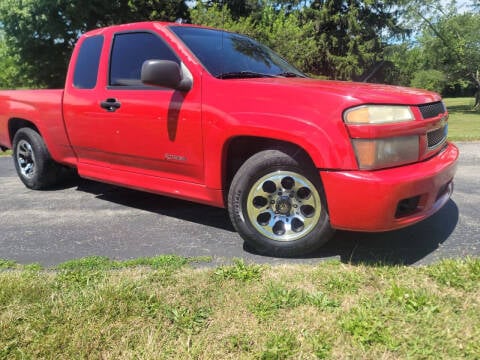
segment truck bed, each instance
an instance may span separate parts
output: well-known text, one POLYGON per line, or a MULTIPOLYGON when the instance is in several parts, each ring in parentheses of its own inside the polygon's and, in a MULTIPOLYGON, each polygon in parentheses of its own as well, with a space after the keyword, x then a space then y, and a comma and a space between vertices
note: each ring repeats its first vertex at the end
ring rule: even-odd
POLYGON ((12 142, 9 127, 15 126, 14 123, 19 124, 19 120, 25 119, 34 122, 39 132, 49 146, 49 150, 53 158, 60 162, 69 164, 75 162, 73 153, 69 144, 63 120, 62 111, 62 102, 64 91, 63 89, 53 89, 43 90, 12 90, 0 91, 0 145, 7 148, 12 148, 12 142))

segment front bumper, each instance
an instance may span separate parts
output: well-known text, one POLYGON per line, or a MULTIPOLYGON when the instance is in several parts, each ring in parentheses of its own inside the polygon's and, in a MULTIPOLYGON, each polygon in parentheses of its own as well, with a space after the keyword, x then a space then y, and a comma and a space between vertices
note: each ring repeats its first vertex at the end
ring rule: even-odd
POLYGON ((326 194, 331 224, 333 228, 355 231, 363 231, 374 232, 394 230, 416 223, 430 216, 440 209, 449 199, 453 190, 453 178, 455 173, 459 151, 455 145, 449 143, 442 151, 426 161, 404 166, 389 169, 374 171, 324 171, 320 172, 326 194))

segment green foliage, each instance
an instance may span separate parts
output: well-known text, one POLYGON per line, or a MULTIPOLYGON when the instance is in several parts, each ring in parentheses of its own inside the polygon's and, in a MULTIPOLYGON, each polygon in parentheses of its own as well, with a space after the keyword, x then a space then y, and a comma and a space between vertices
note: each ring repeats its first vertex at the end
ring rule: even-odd
POLYGON ((196 258, 189 259, 180 256, 174 255, 162 255, 160 256, 144 258, 139 258, 122 262, 120 263, 126 267, 147 266, 156 269, 162 269, 175 270, 179 269, 184 266, 190 262, 196 261, 196 258))
POLYGON ((341 324, 342 329, 351 335, 354 341, 361 345, 362 347, 367 348, 377 345, 377 344, 385 346, 390 350, 394 350, 398 345, 388 328, 385 325, 385 320, 379 312, 382 309, 373 302, 369 300, 364 300, 361 304, 354 308, 347 314, 345 316, 341 324))
POLYGON ((117 263, 113 261, 106 257, 98 256, 92 256, 79 259, 70 260, 62 263, 57 266, 58 270, 80 271, 97 270, 106 270, 111 269, 118 268, 117 263))
POLYGON ((59 287, 65 287, 70 288, 96 286, 104 279, 103 275, 106 270, 112 270, 126 268, 131 268, 141 266, 146 266, 159 271, 160 277, 152 275, 152 279, 157 279, 154 281, 166 282, 172 273, 189 263, 198 260, 195 258, 189 259, 175 255, 159 255, 161 256, 146 258, 137 258, 132 260, 120 261, 111 260, 107 257, 95 256, 72 260, 62 263, 57 266, 58 272, 56 279, 56 285, 59 287))
POLYGON ((233 279, 237 280, 244 281, 260 280, 262 276, 264 269, 262 266, 253 264, 247 265, 243 259, 234 259, 234 265, 230 266, 222 266, 216 269, 214 273, 215 277, 220 279, 229 280, 233 279))
POLYGON ((417 71, 414 75, 412 80, 410 84, 413 87, 424 89, 441 93, 447 85, 447 77, 442 71, 436 70, 430 69, 432 70, 423 70, 417 71))
POLYGON ((191 11, 192 22, 241 33, 251 36, 266 44, 304 72, 336 79, 350 79, 363 73, 383 59, 382 53, 385 46, 384 38, 404 33, 396 24, 399 14, 392 2, 376 1, 353 1, 346 3, 330 1, 316 1, 308 4, 301 2, 267 2, 261 7, 251 7, 249 11, 240 13, 233 10, 230 1, 222 7, 219 2, 207 3, 197 1, 196 6, 191 11))
POLYGON ((217 270, 209 267, 194 269, 185 266, 171 275, 172 281, 166 284, 151 279, 164 271, 145 266, 113 268, 105 258, 91 258, 77 263, 71 262, 58 271, 38 270, 38 266, 17 265, 15 269, 0 272, 0 358, 11 359, 141 358, 150 359, 161 357, 179 359, 306 359, 321 358, 375 359, 380 358, 405 359, 478 359, 480 330, 479 277, 479 259, 451 260, 423 267, 399 266, 370 267, 324 262, 314 266, 296 265, 267 267, 262 275, 262 281, 241 281, 221 284, 211 280, 217 270), (59 274, 67 271, 89 273, 98 272, 98 277, 90 283, 94 286, 57 285, 59 274), (351 281, 357 289, 350 292, 340 287, 331 287, 327 284, 345 284, 351 281), (253 310, 261 305, 267 309, 266 316, 259 318, 253 310), (342 299, 340 303, 329 300, 332 293, 342 299), (272 303, 271 310, 266 307, 268 302, 272 303), (346 280, 334 281, 336 276, 346 280))
POLYGON ((463 141, 480 140, 480 109, 473 109, 474 99, 470 98, 445 98, 444 100, 447 106, 449 113, 449 134, 448 132, 449 139, 457 141, 463 141))
POLYGON ((4 259, 0 259, 0 269, 12 269, 16 268, 17 265, 16 262, 9 260, 4 259))
POLYGON ((436 69, 444 72, 448 77, 449 86, 453 88, 458 87, 462 88, 469 84, 465 80, 471 81, 476 77, 476 73, 480 68, 480 46, 478 42, 478 35, 480 32, 480 14, 467 13, 463 14, 457 14, 447 15, 443 17, 434 25, 427 27, 420 38, 420 43, 423 47, 426 69, 436 69))
POLYGON ((241 335, 232 335, 227 338, 227 342, 229 349, 233 350, 234 351, 241 351, 249 353, 252 349, 254 344, 254 342, 248 335, 244 334, 239 334, 241 335))
POLYGON ((93 256, 67 261, 58 265, 56 268, 60 270, 105 270, 125 268, 129 267, 146 266, 156 269, 171 269, 176 270, 191 262, 202 261, 209 261, 209 259, 201 258, 187 258, 175 255, 158 255, 160 256, 151 257, 137 258, 130 260, 120 261, 110 260, 109 258, 100 256, 93 256))
POLYGON ((468 291, 477 291, 480 287, 480 259, 476 258, 468 258, 462 261, 450 260, 444 260, 428 268, 427 271, 428 275, 438 283, 444 286, 451 287, 468 291))
POLYGON ((347 272, 341 272, 343 273, 333 275, 328 277, 325 282, 325 285, 328 290, 342 294, 353 294, 357 292, 359 288, 362 284, 362 277, 355 273, 347 272))
POLYGON ((330 358, 333 345, 333 339, 325 333, 320 332, 310 337, 309 339, 312 344, 313 350, 315 355, 317 359, 326 359, 330 358))
POLYGON ((121 0, 117 1, 95 0, 86 2, 77 0, 2 0, 0 4, 0 23, 5 33, 5 38, 8 50, 8 57, 24 76, 12 85, 24 86, 31 85, 19 80, 28 79, 36 86, 43 87, 63 87, 68 61, 74 45, 79 35, 84 32, 101 26, 146 20, 168 20, 172 21, 178 18, 188 18, 188 9, 183 0, 121 0))
POLYGON ((397 284, 392 284, 391 288, 387 291, 387 295, 393 306, 400 306, 404 307, 407 311, 411 312, 415 312, 424 311, 432 313, 439 313, 439 304, 437 304, 435 297, 426 291, 422 289, 411 289, 401 286, 397 284))
POLYGON ((473 93, 475 86, 480 86, 477 72, 480 68, 480 45, 478 41, 478 34, 480 30, 480 13, 477 8, 465 7, 459 12, 455 1, 441 2, 430 0, 412 0, 410 1, 401 1, 404 15, 402 19, 402 26, 415 30, 415 36, 401 44, 393 46, 391 50, 387 53, 387 57, 395 63, 397 72, 396 83, 404 85, 412 85, 441 91, 445 95, 465 95, 473 93))
POLYGON ((467 12, 458 12, 454 1, 412 0, 327 1, 321 0, 307 1, 198 0, 192 9, 188 9, 184 0, 122 0, 111 2, 104 0, 95 0, 84 3, 77 0, 3 0, 0 4, 0 26, 3 33, 0 37, 0 88, 37 87, 63 87, 68 60, 78 36, 85 31, 107 25, 146 20, 160 20, 191 19, 193 23, 217 27, 251 36, 263 42, 301 70, 312 75, 335 79, 376 81, 425 88, 448 94, 470 94, 480 83, 475 77, 480 67, 480 47, 477 40, 480 29, 480 8, 477 1, 472 0, 467 12))
POLYGON ((301 19, 303 12, 299 11, 287 14, 284 10, 276 11, 272 6, 264 7, 260 20, 256 23, 255 28, 256 33, 252 35, 273 49, 284 57, 292 64, 306 72, 316 72, 313 63, 318 54, 318 46, 315 40, 314 22, 309 20, 303 21, 301 19))
POLYGON ((278 360, 285 359, 289 358, 295 354, 299 346, 299 342, 296 337, 295 334, 289 331, 281 331, 283 332, 271 334, 266 343, 266 348, 260 356, 260 359, 265 360, 278 360))
POLYGON ((312 70, 311 64, 318 52, 317 46, 314 37, 314 27, 312 21, 303 22, 300 18, 301 10, 294 13, 287 13, 282 10, 276 10, 272 5, 267 5, 259 12, 246 17, 241 17, 236 20, 227 6, 220 7, 216 3, 210 7, 205 6, 202 2, 197 2, 196 7, 191 10, 191 17, 193 23, 214 27, 250 36, 265 44, 277 52, 288 61, 304 71, 308 71, 312 70))
POLYGON ((194 309, 187 307, 166 307, 165 312, 168 319, 175 325, 177 329, 188 333, 193 334, 197 333, 205 326, 211 312, 211 309, 202 307, 194 309))
POLYGON ((290 309, 305 305, 309 305, 314 306, 321 310, 325 309, 339 307, 339 302, 329 299, 324 293, 320 292, 308 293, 302 290, 296 289, 289 289, 279 284, 270 284, 267 289, 258 302, 251 305, 251 310, 258 318, 265 319, 276 314, 281 309, 290 309))
POLYGON ((396 25, 399 14, 389 1, 351 1, 347 2, 329 1, 314 1, 307 13, 307 18, 314 21, 316 32, 315 36, 320 53, 316 56, 314 66, 318 72, 334 79, 351 79, 359 76, 379 62, 383 60, 383 50, 385 46, 385 38, 402 34, 404 31, 396 25))
POLYGON ((31 86, 32 82, 27 78, 25 69, 28 67, 25 64, 21 63, 19 55, 9 51, 3 32, 0 32, 0 89, 10 89, 20 87, 24 87, 31 86))

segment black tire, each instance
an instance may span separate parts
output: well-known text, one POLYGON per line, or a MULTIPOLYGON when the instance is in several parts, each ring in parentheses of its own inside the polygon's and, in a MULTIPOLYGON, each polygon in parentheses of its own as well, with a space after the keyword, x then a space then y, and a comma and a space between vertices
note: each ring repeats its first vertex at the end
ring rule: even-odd
POLYGON ((59 183, 63 178, 63 167, 57 163, 52 159, 42 138, 38 132, 30 128, 21 128, 15 135, 13 141, 13 157, 16 170, 19 177, 26 187, 35 190, 47 189, 59 183))
POLYGON ((252 156, 242 165, 233 178, 228 195, 228 208, 231 220, 235 228, 245 241, 247 245, 259 254, 282 257, 292 257, 304 255, 315 251, 327 242, 332 236, 334 232, 330 225, 325 196, 319 175, 308 157, 302 153, 292 149, 287 148, 262 151, 252 156))

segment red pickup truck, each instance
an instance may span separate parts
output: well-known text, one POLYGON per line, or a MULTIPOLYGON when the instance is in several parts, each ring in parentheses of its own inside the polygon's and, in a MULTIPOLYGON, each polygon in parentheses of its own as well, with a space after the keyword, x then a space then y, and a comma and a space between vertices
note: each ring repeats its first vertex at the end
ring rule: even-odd
POLYGON ((266 47, 245 36, 204 27, 156 22, 145 22, 98 29, 82 35, 73 51, 64 90, 0 91, 0 147, 13 149, 13 158, 19 177, 29 189, 44 189, 61 180, 63 167, 75 168, 82 177, 221 207, 227 207, 234 227, 250 246, 259 253, 280 256, 295 256, 315 250, 327 241, 335 229, 375 232, 395 229, 415 223, 433 214, 447 202, 452 192, 458 149, 447 141, 447 109, 438 94, 421 90, 381 85, 315 80, 307 77, 266 47))

